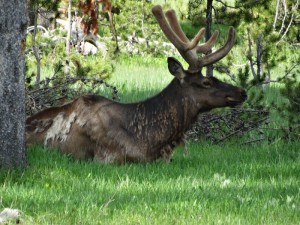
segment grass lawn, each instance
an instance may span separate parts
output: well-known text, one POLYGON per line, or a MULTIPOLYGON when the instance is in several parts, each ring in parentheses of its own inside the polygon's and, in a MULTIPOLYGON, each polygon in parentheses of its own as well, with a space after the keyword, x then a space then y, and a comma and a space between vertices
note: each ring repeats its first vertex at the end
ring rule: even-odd
POLYGON ((21 224, 300 224, 300 158, 299 145, 290 143, 276 143, 271 145, 241 146, 233 143, 220 146, 202 143, 190 143, 190 155, 184 156, 180 146, 176 151, 172 162, 168 164, 161 161, 147 165, 133 164, 118 166, 76 161, 69 157, 60 155, 58 152, 45 150, 40 147, 34 147, 28 150, 29 166, 24 172, 0 172, 0 208, 5 207, 19 208, 22 212, 21 224))
MULTIPOLYGON (((280 140, 271 144, 261 143, 253 145, 241 146, 239 140, 233 140, 221 145, 214 145, 204 142, 191 142, 189 148, 190 154, 184 157, 182 147, 178 147, 170 164, 160 161, 150 164, 107 165, 90 162, 76 161, 55 151, 50 151, 37 146, 28 149, 28 168, 24 171, 0 171, 0 212, 5 206, 22 210, 21 224, 58 224, 82 225, 107 224, 236 224, 300 224, 300 156, 299 143, 286 143, 280 140)), ((121 100, 127 102, 141 100, 158 92, 169 83, 172 77, 168 72, 166 62, 143 60, 138 66, 128 59, 115 65, 115 73, 109 81, 117 86, 121 100)), ((271 88, 268 94, 267 98, 276 98, 275 91, 271 88)))

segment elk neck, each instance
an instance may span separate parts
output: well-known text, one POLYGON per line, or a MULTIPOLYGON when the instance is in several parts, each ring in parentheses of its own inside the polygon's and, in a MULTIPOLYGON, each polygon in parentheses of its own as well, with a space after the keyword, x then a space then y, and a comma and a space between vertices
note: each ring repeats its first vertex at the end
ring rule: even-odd
POLYGON ((192 97, 185 93, 185 88, 180 83, 178 79, 174 78, 170 84, 161 92, 155 96, 144 101, 130 105, 136 109, 129 111, 135 111, 129 118, 130 121, 127 129, 133 133, 134 133, 137 138, 150 143, 156 143, 169 142, 180 138, 184 133, 196 119, 199 112, 199 106, 194 101, 192 97))

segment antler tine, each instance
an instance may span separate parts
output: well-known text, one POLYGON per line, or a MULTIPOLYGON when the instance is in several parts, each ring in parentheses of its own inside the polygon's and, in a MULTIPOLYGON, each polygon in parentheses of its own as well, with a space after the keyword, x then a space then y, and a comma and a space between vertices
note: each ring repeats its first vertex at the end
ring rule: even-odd
POLYGON ((173 30, 177 35, 185 44, 185 50, 190 50, 197 46, 205 31, 205 28, 200 29, 199 31, 191 41, 187 38, 185 34, 182 30, 179 24, 176 14, 175 10, 171 9, 172 10, 168 10, 165 14, 171 27, 173 30))
POLYGON ((223 47, 222 47, 215 52, 212 53, 205 56, 201 59, 199 61, 198 67, 203 67, 214 63, 214 62, 218 61, 228 54, 228 53, 234 45, 236 33, 235 34, 235 29, 232 27, 230 27, 227 40, 223 47))
POLYGON ((206 43, 200 46, 198 44, 204 33, 206 29, 202 28, 199 31, 191 41, 185 35, 181 28, 174 10, 168 10, 164 16, 162 7, 159 5, 157 5, 152 8, 152 11, 161 29, 170 42, 174 45, 181 55, 189 65, 188 71, 195 72, 199 71, 203 67, 212 64, 217 61, 221 59, 230 51, 233 46, 235 39, 235 32, 234 28, 230 27, 229 31, 228 38, 224 46, 219 49, 215 52, 208 54, 211 50, 212 46, 216 41, 219 35, 217 30, 206 43), (203 58, 199 59, 198 54, 201 53, 207 54, 203 58))
POLYGON ((182 30, 179 24, 176 14, 175 10, 171 9, 165 13, 165 14, 171 27, 173 30, 178 36, 182 41, 186 43, 190 41, 189 40, 186 36, 184 32, 182 30))
POLYGON ((170 42, 174 45, 181 55, 189 65, 192 71, 199 71, 198 64, 198 57, 195 48, 200 40, 204 33, 205 29, 201 29, 192 41, 190 42, 181 29, 178 22, 175 11, 167 11, 166 15, 169 21, 167 21, 162 9, 161 5, 157 5, 152 8, 152 12, 154 15, 161 29, 170 42))
POLYGON ((152 12, 156 18, 157 21, 160 27, 165 35, 172 44, 177 48, 179 52, 185 49, 185 43, 181 40, 181 36, 180 39, 175 32, 171 28, 167 21, 165 17, 161 6, 159 5, 157 5, 152 8, 152 12))
POLYGON ((205 54, 210 53, 208 52, 212 50, 211 49, 214 44, 217 40, 219 35, 219 32, 217 31, 215 31, 208 41, 204 44, 200 46, 197 46, 197 50, 196 48, 197 53, 201 53, 205 54))

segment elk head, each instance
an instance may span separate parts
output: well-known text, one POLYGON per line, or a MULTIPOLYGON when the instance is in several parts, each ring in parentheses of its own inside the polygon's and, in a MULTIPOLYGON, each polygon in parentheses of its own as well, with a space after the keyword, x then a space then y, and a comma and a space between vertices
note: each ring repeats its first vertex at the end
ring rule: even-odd
POLYGON ((195 72, 191 72, 188 70, 184 70, 180 62, 175 59, 176 58, 168 57, 168 66, 170 73, 176 77, 180 82, 184 95, 189 97, 197 106, 201 111, 205 111, 213 108, 229 106, 235 106, 243 102, 247 97, 247 92, 243 89, 221 81, 213 77, 206 77, 202 75, 201 71, 195 72))
POLYGON ((233 27, 230 27, 227 40, 223 47, 212 53, 212 47, 219 35, 218 31, 214 32, 210 39, 205 43, 201 45, 197 45, 205 32, 204 28, 200 29, 199 31, 192 40, 188 39, 180 27, 175 11, 171 9, 164 14, 161 6, 157 5, 151 9, 161 29, 170 42, 174 45, 181 55, 189 65, 188 70, 184 70, 180 62, 173 58, 168 58, 168 66, 170 73, 179 79, 182 87, 188 87, 185 92, 194 99, 194 102, 204 109, 229 106, 234 106, 241 103, 246 100, 247 94, 245 90, 223 82, 213 77, 206 77, 202 75, 201 71, 203 67, 210 65, 220 60, 227 55, 233 46, 235 39, 235 31, 233 27), (204 57, 199 58, 199 54, 204 54, 204 57))

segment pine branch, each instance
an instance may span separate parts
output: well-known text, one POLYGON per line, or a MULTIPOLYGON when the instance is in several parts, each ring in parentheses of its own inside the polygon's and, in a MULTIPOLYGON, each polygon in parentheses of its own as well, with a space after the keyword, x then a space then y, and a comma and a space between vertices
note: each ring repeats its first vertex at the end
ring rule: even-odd
POLYGON ((284 79, 288 77, 290 74, 291 76, 292 71, 298 67, 300 66, 299 63, 296 63, 294 64, 286 71, 285 75, 277 79, 279 80, 279 81, 284 79))
POLYGON ((227 8, 238 9, 242 9, 243 11, 243 6, 237 5, 239 6, 231 6, 221 0, 215 0, 215 1, 220 3, 227 8))

